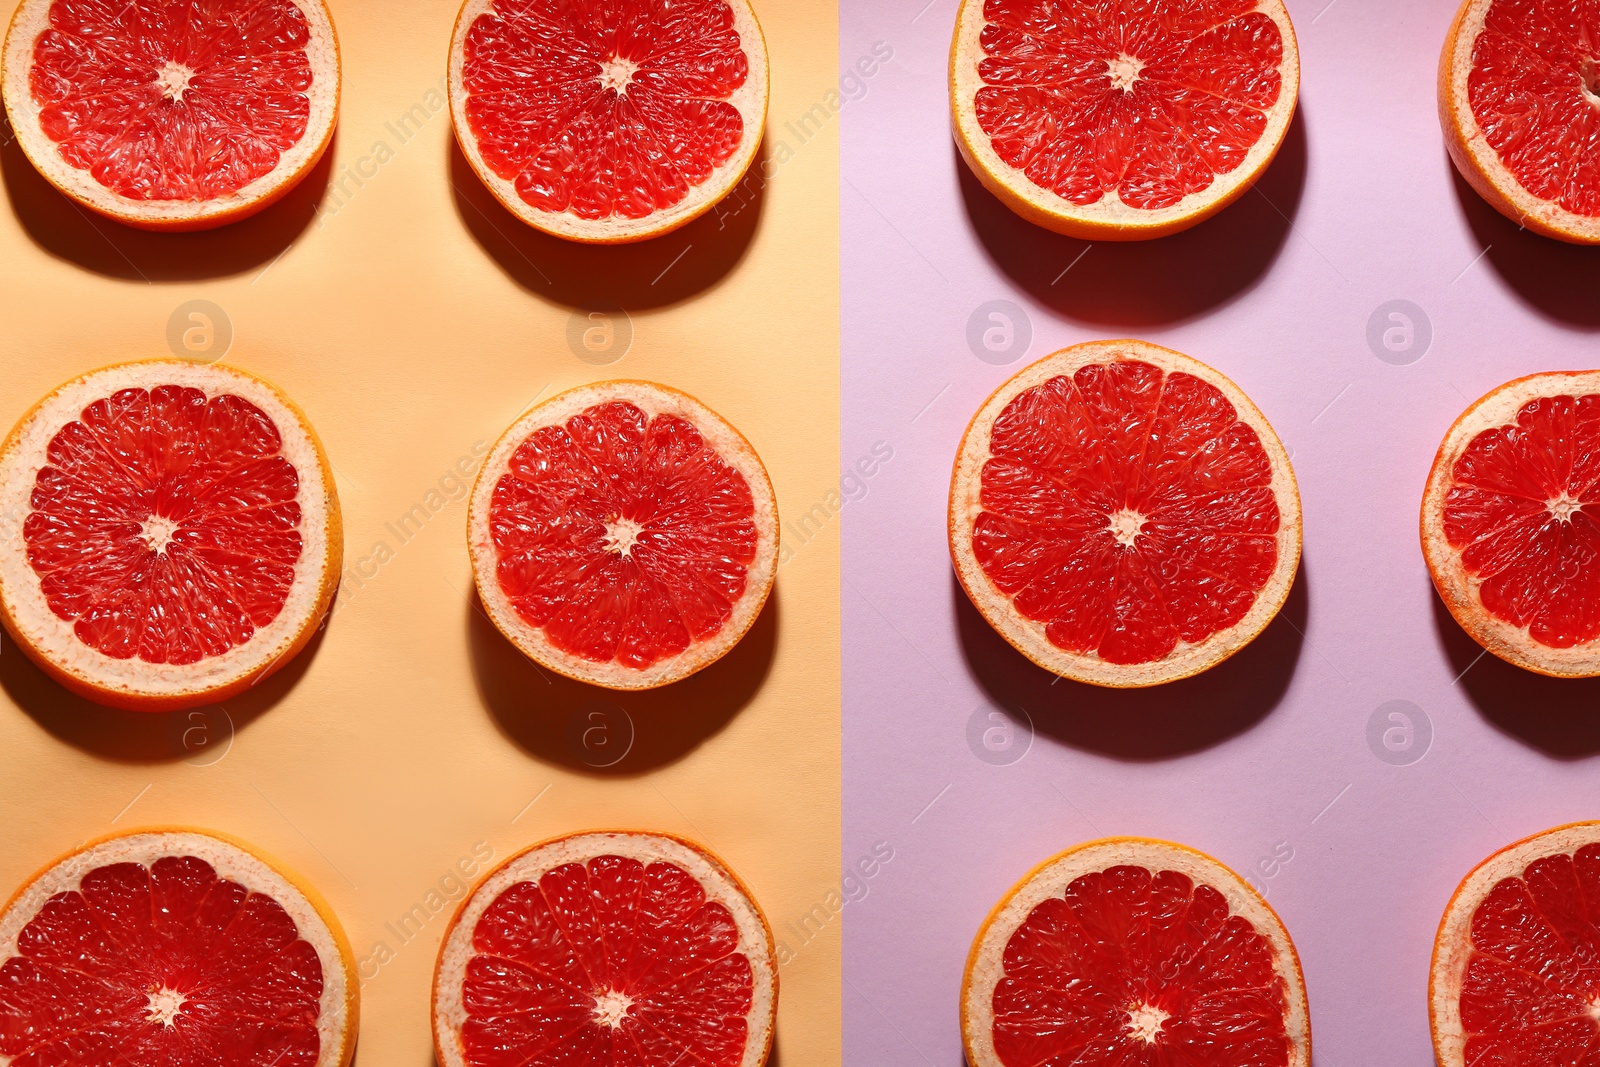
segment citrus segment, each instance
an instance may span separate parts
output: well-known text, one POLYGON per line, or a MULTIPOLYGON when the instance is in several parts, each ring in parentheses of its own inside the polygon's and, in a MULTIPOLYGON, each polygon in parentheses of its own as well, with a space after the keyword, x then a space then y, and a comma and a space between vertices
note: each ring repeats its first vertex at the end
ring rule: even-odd
POLYGON ((469 28, 466 43, 467 122, 486 160, 501 177, 513 181, 525 201, 546 212, 571 211, 580 218, 641 217, 676 204, 730 157, 742 141, 742 117, 726 98, 745 82, 749 68, 726 2, 706 0, 675 6, 670 13, 639 4, 623 17, 645 25, 599 25, 599 11, 567 10, 555 27, 546 22, 547 12, 533 12, 507 4, 504 11, 479 16, 469 28), (671 41, 650 41, 666 29, 648 23, 676 19, 671 41), (575 172, 566 166, 576 155, 585 158, 585 168, 575 172), (529 56, 547 56, 550 66, 529 64, 529 56))
POLYGON ((121 15, 92 0, 53 0, 50 29, 37 39, 30 81, 45 132, 72 166, 91 171, 99 182, 120 195, 134 199, 203 200, 231 194, 270 171, 307 130, 312 69, 304 50, 311 37, 303 11, 291 0, 241 0, 215 5, 216 24, 205 34, 186 19, 191 5, 128 5, 121 15))
POLYGON ((285 876, 236 844, 186 831, 137 833, 103 840, 59 860, 22 889, 0 917, 0 1057, 17 1067, 67 1063, 165 1067, 226 1063, 249 1067, 341 1067, 349 1061, 355 1030, 355 992, 348 948, 333 916, 285 876))
POLYGON ((691 220, 735 185, 750 163, 761 136, 767 88, 764 43, 746 0, 630 0, 618 5, 592 0, 561 4, 543 0, 468 0, 459 17, 452 56, 452 99, 458 138, 471 163, 506 205, 527 222, 562 236, 592 241, 631 240, 656 235, 691 220))
POLYGON ((464 901, 445 940, 435 981, 435 1030, 442 1067, 508 1067, 562 1063, 643 1067, 691 1062, 709 1067, 755 1067, 764 1061, 770 1042, 777 981, 770 935, 756 905, 729 871, 698 847, 673 838, 637 833, 594 834, 558 839, 525 852, 494 872, 464 901))
POLYGON ((1272 469, 1258 438, 1217 388, 1180 371, 1169 376, 1152 364, 1130 360, 1084 367, 1071 377, 1057 376, 1013 399, 990 431, 991 458, 983 467, 981 501, 973 548, 984 571, 1028 619, 1044 623, 1051 642, 1069 651, 1098 654, 1110 663, 1137 664, 1162 659, 1182 641, 1197 643, 1240 620, 1275 569, 1280 515, 1271 489, 1272 469))
POLYGON ((114 658, 138 657, 146 662, 186 664, 228 652, 278 616, 287 597, 302 548, 297 472, 281 454, 281 440, 269 417, 249 402, 231 393, 209 398, 198 388, 158 386, 152 390, 129 388, 92 404, 54 435, 35 481, 31 511, 23 525, 28 557, 51 609, 59 618, 73 620, 75 633, 85 643, 114 658))
POLYGON ((616 661, 637 669, 647 668, 718 632, 743 594, 758 544, 753 497, 743 476, 712 451, 692 424, 674 415, 647 416, 635 405, 620 401, 596 405, 561 426, 540 428, 519 446, 495 489, 490 522, 500 559, 496 578, 527 623, 541 627, 557 649, 599 662, 616 661), (551 595, 572 574, 580 577, 558 595, 551 595))
POLYGON ((962 995, 962 1031, 972 1067, 1027 1067, 1054 1063, 1139 1064, 1212 1063, 1251 1067, 1302 1067, 1309 1063, 1309 1030, 1298 958, 1276 914, 1234 874, 1214 860, 1177 845, 1133 839, 1114 839, 1081 846, 1042 864, 1004 898, 981 928, 970 955, 962 995))
POLYGON ((1519 223, 1551 237, 1578 243, 1600 243, 1600 17, 1592 8, 1548 5, 1534 0, 1465 0, 1447 36, 1440 71, 1440 109, 1450 152, 1460 172, 1495 208, 1519 223))
POLYGON ((497 625, 533 658, 579 679, 626 689, 664 684, 715 660, 738 640, 765 600, 775 571, 777 519, 769 481, 749 444, 715 414, 683 394, 645 383, 616 382, 566 393, 524 416, 496 446, 475 487, 471 519, 473 558, 480 594, 497 625))
POLYGON ((1596 644, 1600 640, 1600 530, 1594 514, 1600 499, 1600 375, 1555 373, 1520 379, 1491 392, 1461 416, 1442 444, 1429 479, 1422 516, 1424 550, 1439 593, 1464 629, 1486 647, 1509 661, 1544 673, 1586 675, 1600 673, 1596 644))
POLYGON ((1503 0, 1490 6, 1483 29, 1473 46, 1473 68, 1468 80, 1469 102, 1487 140, 1527 191, 1582 216, 1600 216, 1600 109, 1593 78, 1600 55, 1600 40, 1590 37, 1600 31, 1600 18, 1585 26, 1577 19, 1557 20, 1535 0, 1503 0))
POLYGON ((1264 419, 1229 381, 1194 360, 1135 342, 1105 342, 1066 350, 1026 369, 988 400, 969 428, 956 464, 951 501, 951 545, 959 574, 973 601, 1005 637, 1036 661, 1069 677, 1106 684, 1150 684, 1204 669, 1248 641, 1281 606, 1298 561, 1299 505, 1286 455, 1264 419))
POLYGON ((1133 208, 1168 208, 1237 167, 1266 128, 1266 115, 1281 91, 1282 38, 1277 26, 1248 0, 1212 4, 1209 11, 1185 10, 1185 21, 1129 33, 1112 11, 1085 8, 1048 23, 1030 0, 990 0, 985 5, 984 50, 976 108, 979 124, 1003 159, 1039 185, 1076 204, 1093 204, 1112 194, 1133 208), (1203 131, 1201 140, 1187 139, 1189 128, 1203 131))
POLYGON ((174 360, 109 367, 61 387, 24 418, 0 452, 0 470, 7 474, 5 528, 21 536, 0 552, 0 597, 8 623, 34 657, 69 685, 109 703, 172 707, 221 698, 271 672, 303 643, 328 606, 338 569, 337 506, 325 461, 302 416, 270 385, 236 371, 174 360))
POLYGON ((1516 626, 1527 626, 1533 639, 1550 647, 1565 648, 1600 637, 1600 570, 1585 564, 1600 557, 1600 527, 1583 507, 1597 503, 1595 484, 1600 478, 1596 447, 1600 442, 1600 397, 1559 396, 1532 400, 1519 411, 1515 425, 1486 430, 1472 440, 1455 464, 1444 514, 1446 535, 1452 547, 1461 550, 1463 567, 1477 580, 1484 607, 1496 618, 1516 626), (1572 575, 1572 582, 1553 589, 1547 579, 1552 574, 1572 575))
POLYGON ((320 0, 224 0, 201 7, 175 0, 112 5, 93 0, 26 0, 15 16, 7 48, 6 96, 8 111, 28 153, 48 179, 89 206, 127 222, 154 227, 189 228, 216 225, 252 213, 284 193, 316 162, 331 136, 338 93, 338 61, 331 23, 320 0))
POLYGON ((1244 192, 1275 153, 1293 112, 1298 85, 1298 58, 1287 14, 1278 0, 1229 0, 1131 5, 1057 5, 1035 0, 964 0, 952 50, 952 103, 958 141, 980 180, 1013 208, 1034 221, 1073 236, 1115 240, 1160 236, 1196 224, 1244 192))
POLYGON ((1600 975, 1594 963, 1600 948, 1600 925, 1589 904, 1600 892, 1600 824, 1584 823, 1554 829, 1519 842, 1495 854, 1468 875, 1450 901, 1436 939, 1430 983, 1430 1014, 1440 1067, 1460 1067, 1473 1063, 1584 1063, 1600 1035, 1600 975))

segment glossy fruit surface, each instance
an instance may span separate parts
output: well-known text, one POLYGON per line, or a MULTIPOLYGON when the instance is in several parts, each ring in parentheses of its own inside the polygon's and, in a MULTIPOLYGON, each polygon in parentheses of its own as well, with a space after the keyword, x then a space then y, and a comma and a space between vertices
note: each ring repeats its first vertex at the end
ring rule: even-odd
POLYGON ((1447 35, 1439 72, 1439 110, 1449 152, 1460 173, 1492 206, 1522 227, 1571 243, 1600 244, 1600 14, 1585 5, 1551 6, 1535 0, 1465 0, 1447 35))
POLYGON ((769 1052, 776 999, 776 969, 769 930, 748 892, 718 860, 686 840, 637 832, 579 834, 535 846, 495 870, 465 901, 445 939, 435 980, 435 1033, 442 1067, 500 1067, 569 1064, 591 1067, 661 1067, 688 1062, 713 1067, 759 1067, 769 1052))
POLYGON ((1037 0, 963 0, 951 55, 951 99, 958 145, 982 183, 1020 214, 1045 227, 1088 240, 1135 240, 1161 236, 1195 225, 1243 194, 1275 155, 1293 115, 1298 89, 1298 52, 1287 12, 1278 0, 1156 0, 1139 4, 1058 4, 1037 0))
POLYGON ((1421 523, 1424 552, 1437 589, 1459 624, 1490 651, 1524 668, 1561 677, 1600 674, 1600 526, 1594 517, 1600 501, 1600 374, 1593 372, 1552 372, 1515 380, 1494 390, 1469 408, 1450 429, 1436 457, 1425 492, 1421 523))
POLYGON ((25 651, 66 684, 101 702, 157 710, 221 700, 273 672, 305 644, 331 603, 342 556, 339 514, 330 468, 304 416, 275 386, 224 366, 166 360, 114 365, 67 383, 35 406, 0 448, 6 510, 0 528, 16 536, 0 545, 0 609, 25 651))
POLYGON ((1449 903, 1436 937, 1429 989, 1432 1031, 1439 1067, 1464 1067, 1468 1064, 1584 1064, 1600 1032, 1593 1005, 1600 1000, 1600 982, 1593 961, 1600 930, 1588 904, 1600 891, 1600 824, 1589 822, 1559 827, 1512 844, 1489 857, 1465 878, 1449 903))
POLYGON ((736 430, 699 402, 678 391, 644 382, 607 382, 562 394, 528 412, 496 445, 477 480, 468 524, 479 591, 492 620, 529 656, 562 674, 614 688, 649 688, 685 677, 729 651, 752 623, 767 598, 776 568, 777 516, 770 482, 754 450, 736 430))
POLYGON ((1310 1062, 1310 1036, 1304 987, 1297 955, 1280 921, 1260 896, 1228 868, 1185 846, 1137 838, 1114 838, 1081 845, 1044 862, 1002 899, 981 928, 970 953, 962 994, 962 1030, 971 1067, 1025 1067, 1061 1063, 1154 1067, 1176 1064, 1213 1064, 1231 1067, 1306 1067, 1310 1062))
POLYGON ((705 211, 737 183, 753 160, 762 136, 767 94, 765 43, 747 0, 580 0, 558 3, 553 0, 467 0, 458 19, 451 64, 452 103, 459 143, 471 164, 505 206, 529 224, 565 238, 600 243, 645 239, 674 229, 705 211))
POLYGON ((100 840, 59 859, 22 888, 0 916, 0 937, 9 948, 0 953, 0 1055, 16 1067, 68 1064, 131 1067, 275 1067, 342 1067, 351 1059, 357 1027, 355 975, 348 944, 327 906, 281 871, 236 843, 194 830, 136 832, 100 840))
POLYGON ((1066 676, 1107 685, 1148 685, 1189 675, 1223 660, 1262 629, 1285 599, 1299 556, 1299 506, 1287 455, 1260 413, 1226 377, 1186 356, 1137 341, 1079 345, 1031 365, 1002 387, 973 418, 956 464, 951 501, 951 545, 958 572, 973 601, 1002 635, 1041 665, 1066 676))
POLYGON ((201 229, 244 218, 278 199, 304 177, 329 144, 337 113, 340 61, 331 21, 321 0, 214 0, 202 5, 176 0, 114 4, 93 0, 25 0, 14 16, 6 47, 5 95, 8 114, 26 153, 49 181, 85 205, 128 224, 155 229, 201 229))

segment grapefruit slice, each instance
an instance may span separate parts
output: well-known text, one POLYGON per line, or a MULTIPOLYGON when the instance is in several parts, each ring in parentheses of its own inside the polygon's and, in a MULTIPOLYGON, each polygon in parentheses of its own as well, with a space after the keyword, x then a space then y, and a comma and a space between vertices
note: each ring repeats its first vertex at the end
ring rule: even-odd
POLYGON ((659 236, 698 218, 736 186, 754 160, 763 135, 768 98, 768 67, 764 38, 748 0, 632 0, 616 6, 593 0, 465 0, 455 25, 449 65, 451 111, 459 147, 475 171, 506 208, 529 225, 556 236, 587 243, 629 242, 659 236))
POLYGON ((1287 453, 1263 415, 1238 387, 1217 371, 1187 356, 1140 341, 1120 340, 1075 345, 1026 367, 997 390, 974 416, 961 442, 953 474, 949 510, 949 543, 958 578, 979 612, 1005 639, 1035 663, 1061 676, 1107 687, 1149 686, 1188 677, 1220 663, 1254 639, 1276 615, 1289 595, 1300 557, 1301 517, 1298 492, 1287 453))
POLYGON ((120 1067, 202 1067, 345 1067, 352 1059, 358 1027, 358 984, 351 950, 334 914, 313 890, 238 842, 195 830, 143 831, 103 838, 67 854, 30 879, 0 914, 0 1058, 13 1067, 116 1064, 120 1067))
POLYGON ((479 473, 469 507, 469 546, 478 593, 491 620, 524 654, 559 674, 612 689, 651 689, 685 678, 726 654, 752 625, 769 595, 777 569, 778 517, 772 486, 756 452, 738 431, 688 394, 647 382, 611 381, 570 390, 532 409, 503 434, 479 473))
POLYGON ((631 831, 581 833, 547 841, 518 854, 487 875, 460 906, 443 941, 435 973, 432 1004, 435 1046, 439 1067, 761 1067, 771 1050, 777 1003, 777 967, 770 927, 747 889, 724 864, 701 847, 678 837, 631 831))
POLYGON ((1465 878, 1449 901, 1435 940, 1429 984, 1430 1022, 1439 1067, 1464 1067, 1468 1064, 1583 1064, 1591 1062, 1600 1031, 1600 972, 1594 963, 1600 948, 1600 926, 1592 902, 1600 898, 1600 823, 1584 822, 1555 828, 1507 846, 1484 861, 1465 878))
POLYGON ((1600 460, 1600 371, 1539 373, 1501 385, 1467 409, 1449 430, 1435 458, 1425 490, 1420 523, 1424 555, 1437 590, 1459 625, 1487 650, 1522 668, 1556 677, 1600 676, 1600 460))
POLYGON ((23 650, 63 685, 99 703, 139 710, 163 711, 223 701, 255 684, 293 657, 310 639, 331 604, 342 561, 342 527, 331 469, 310 425, 297 407, 271 384, 236 369, 177 360, 117 364, 85 375, 56 389, 27 412, 0 448, 0 617, 23 650))
POLYGON ((1021 217, 1062 234, 1093 241, 1143 240, 1178 232, 1207 219, 1243 195, 1269 165, 1284 140, 1298 100, 1299 58, 1294 31, 1282 0, 1157 0, 1136 4, 1062 4, 1052 0, 962 0, 950 57, 950 93, 956 144, 981 183, 1021 217))
POLYGON ((1460 173, 1485 200, 1511 220, 1538 233, 1571 243, 1600 244, 1600 16, 1592 7, 1542 4, 1537 0, 1465 0, 1446 37, 1439 73, 1439 110, 1449 153, 1460 173))
POLYGON ((322 0, 142 0, 117 4, 99 0, 23 0, 13 16, 5 47, 3 86, 6 113, 28 159, 52 185, 79 203, 127 225, 156 230, 201 230, 246 218, 281 198, 311 170, 331 142, 338 107, 340 72, 338 46, 329 13, 322 0))
POLYGON ((1138 838, 1113 838, 1079 845, 1037 866, 1001 900, 981 926, 968 958, 961 994, 962 1035, 970 1067, 1033 1067, 1044 1064, 1145 1065, 1212 1064, 1230 1067, 1310 1067, 1311 1042, 1306 994, 1298 955, 1281 921, 1263 898, 1220 862, 1185 846, 1138 838))

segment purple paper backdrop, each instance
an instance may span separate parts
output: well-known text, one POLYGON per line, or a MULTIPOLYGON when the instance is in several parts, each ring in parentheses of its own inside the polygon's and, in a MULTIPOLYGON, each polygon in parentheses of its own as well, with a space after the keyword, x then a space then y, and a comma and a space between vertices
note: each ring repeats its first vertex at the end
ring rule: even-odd
POLYGON ((1440 437, 1468 402, 1515 375, 1600 364, 1600 254, 1526 235, 1482 204, 1449 167, 1435 111, 1435 63, 1454 5, 1448 0, 1289 0, 1303 53, 1301 108, 1284 150, 1257 190, 1196 231, 1143 246, 1086 245, 1023 224, 976 185, 954 150, 948 128, 945 65, 957 0, 846 0, 842 12, 843 127, 844 459, 848 470, 844 533, 845 865, 893 851, 846 886, 846 1062, 852 1065, 958 1067, 958 984, 973 932, 997 898, 1036 861, 1097 835, 1142 834, 1189 842, 1254 877, 1283 917, 1303 955, 1320 1064, 1430 1064, 1425 989, 1431 938, 1448 895, 1470 866, 1506 842, 1561 822, 1600 816, 1600 685, 1541 679, 1484 656, 1441 609, 1425 570, 1415 532, 1421 487, 1440 437), (1221 368, 1256 400, 1292 450, 1305 508, 1305 562, 1288 608, 1253 646, 1207 676, 1151 691, 1120 694, 1059 682, 1024 661, 985 626, 954 582, 945 544, 945 501, 953 453, 967 420, 990 391, 1027 361, 1082 340, 1133 335, 1169 345, 1221 368), (1006 339, 989 301, 1014 304, 1010 351, 983 347, 1006 339))

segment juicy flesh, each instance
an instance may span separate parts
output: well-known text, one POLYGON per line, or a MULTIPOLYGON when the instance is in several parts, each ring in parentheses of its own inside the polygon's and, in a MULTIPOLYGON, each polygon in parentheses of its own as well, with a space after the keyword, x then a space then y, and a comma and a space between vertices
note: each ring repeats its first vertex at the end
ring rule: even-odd
POLYGON ((1141 361, 1125 360, 1089 366, 1026 390, 1010 402, 993 424, 972 548, 985 574, 1023 616, 1044 625, 1046 638, 1058 648, 1124 665, 1157 662, 1183 643, 1197 644, 1243 620, 1277 566, 1280 513, 1272 485, 1272 468, 1259 438, 1218 388, 1187 373, 1171 373, 1141 361))
POLYGON ((318 1058, 322 965, 312 944, 300 938, 294 921, 276 900, 219 877, 207 861, 191 856, 168 856, 149 864, 121 863, 90 869, 77 889, 52 896, 22 929, 15 954, 0 965, 0 1054, 11 1067, 54 1067, 60 1065, 139 1067, 314 1067, 318 1058))
POLYGON ((1114 197, 1135 210, 1170 208, 1238 168, 1264 133, 1282 87, 1283 37, 1275 21, 1257 9, 1257 0, 1148 0, 1141 4, 1061 3, 1054 0, 985 0, 978 73, 983 84, 974 101, 977 122, 1002 160, 1023 172, 1035 184, 1081 207, 1114 197))
POLYGON ((586 220, 642 218, 679 204, 735 153, 746 133, 740 111, 728 99, 746 82, 748 64, 729 4, 724 0, 498 0, 466 32, 464 68, 467 121, 485 162, 500 177, 513 183, 520 198, 540 212, 569 213, 586 220))
POLYGON ((609 855, 556 867, 535 881, 518 882, 500 894, 477 921, 463 991, 466 1019, 460 1031, 467 1062, 475 1067, 647 1067, 694 1064, 698 1067, 737 1067, 750 1037, 747 1018, 752 1006, 753 976, 748 958, 738 950, 738 932, 732 915, 724 905, 708 900, 701 884, 677 865, 609 855))
POLYGON ((305 51, 311 37, 305 15, 292 0, 141 0, 53 0, 48 26, 34 46, 30 85, 45 136, 56 143, 63 159, 114 193, 138 201, 206 201, 232 195, 275 169, 283 153, 301 141, 308 127, 313 72, 305 51))
POLYGON ((1534 0, 1495 0, 1488 10, 1483 29, 1474 44, 1468 83, 1468 103, 1490 146, 1527 192, 1581 216, 1600 217, 1600 83, 1595 75, 1600 58, 1600 10, 1591 4, 1552 4, 1534 0))
POLYGON ((1535 860, 1520 875, 1499 881, 1476 907, 1471 922, 1471 950, 1463 977, 1459 1003, 1467 1064, 1540 1064, 1587 1065, 1593 1062, 1600 1037, 1600 915, 1600 845, 1587 845, 1575 852, 1535 860))
POLYGON ((276 618, 287 600, 302 549, 297 471, 280 453, 281 438, 271 419, 253 404, 231 393, 209 397, 195 388, 164 385, 149 390, 129 388, 92 403, 54 435, 36 479, 23 529, 27 557, 50 608, 83 643, 111 657, 185 666, 229 651, 276 618))
POLYGON ((521 617, 560 651, 592 661, 645 669, 721 632, 743 595, 758 543, 753 496, 745 478, 710 446, 692 423, 674 415, 649 416, 631 403, 616 401, 594 406, 563 424, 536 429, 516 450, 494 490, 488 521, 498 554, 497 581, 521 617))
POLYGON ((1275 968, 1272 944, 1245 918, 1232 914, 1221 893, 1180 873, 1120 865, 1076 878, 1062 894, 1037 905, 1007 942, 1003 957, 1004 972, 993 993, 993 1042, 999 1061, 1009 1067, 1068 1064, 1134 1067, 1211 1064, 1233 1067, 1282 1067, 1290 1061, 1291 1043, 1286 1031, 1287 984, 1275 968))
POLYGON ((1570 648, 1600 639, 1600 480, 1600 395, 1542 397, 1525 404, 1512 424, 1488 429, 1476 435, 1453 465, 1444 513, 1444 533, 1469 578, 1477 585, 1483 607, 1492 617, 1518 628, 1526 627, 1532 640, 1551 648, 1570 648))

